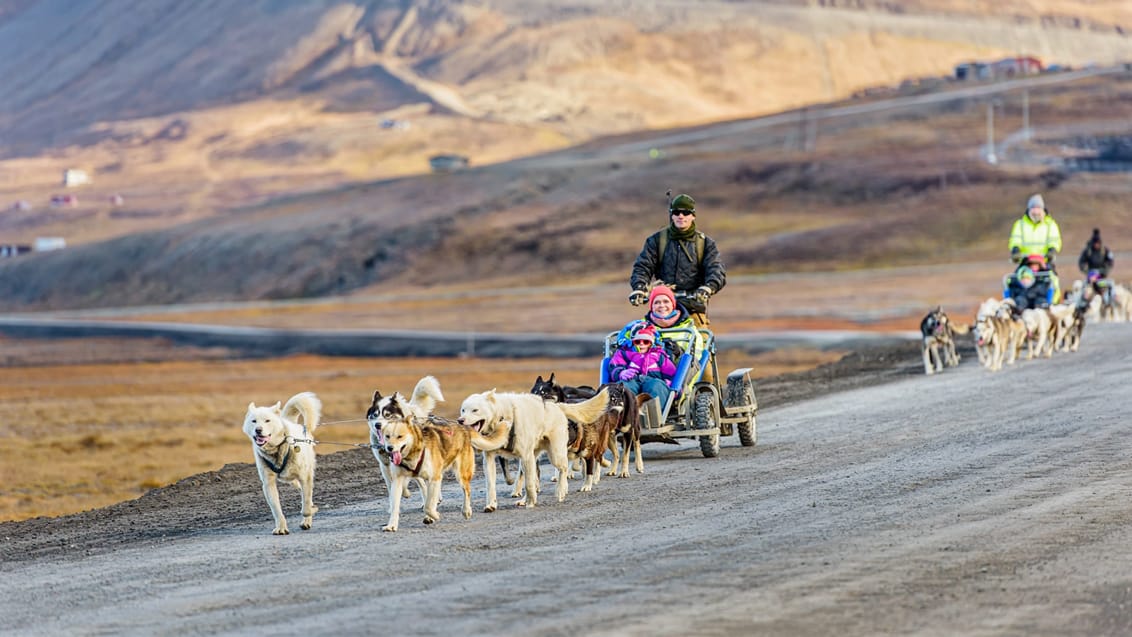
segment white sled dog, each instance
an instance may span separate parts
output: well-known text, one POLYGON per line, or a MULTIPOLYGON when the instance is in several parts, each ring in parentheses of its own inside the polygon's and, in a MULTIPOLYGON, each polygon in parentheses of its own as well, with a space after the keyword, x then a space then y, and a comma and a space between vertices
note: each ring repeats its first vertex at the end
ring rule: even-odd
MULTIPOLYGON (((379 390, 375 390, 371 404, 365 416, 369 427, 371 449, 379 465, 382 477, 391 495, 393 486, 390 470, 390 455, 386 448, 386 437, 382 427, 383 421, 409 419, 422 422, 431 416, 437 404, 444 401, 438 381, 432 376, 426 376, 419 379, 408 401, 397 392, 383 398, 379 390)), ((420 489, 422 500, 422 508, 426 503, 426 484, 424 479, 417 477, 416 481, 420 489)), ((402 497, 409 498, 408 480, 405 480, 402 497)))
POLYGON ((273 515, 275 526, 272 533, 279 536, 289 534, 286 518, 282 510, 277 483, 279 479, 289 481, 302 491, 302 518, 301 529, 311 529, 313 515, 318 509, 313 503, 313 485, 316 461, 312 440, 319 423, 321 412, 321 402, 311 391, 293 395, 281 408, 278 402, 269 407, 258 407, 253 403, 249 403, 242 430, 252 442, 253 453, 264 495, 273 515), (302 425, 296 420, 302 417, 302 425))
POLYGON ((601 417, 609 402, 609 393, 604 389, 592 398, 580 403, 559 403, 547 400, 530 393, 497 392, 493 390, 468 396, 461 405, 459 423, 479 429, 485 436, 491 436, 504 420, 511 422, 511 438, 505 447, 497 451, 485 451, 483 463, 486 477, 487 503, 484 512, 491 512, 497 509, 495 458, 498 454, 520 458, 525 494, 519 506, 535 507, 537 503, 538 485, 537 456, 544 451, 548 453, 551 464, 558 470, 557 497, 559 502, 564 500, 568 492, 569 463, 567 449, 569 435, 568 422, 591 423, 601 417))

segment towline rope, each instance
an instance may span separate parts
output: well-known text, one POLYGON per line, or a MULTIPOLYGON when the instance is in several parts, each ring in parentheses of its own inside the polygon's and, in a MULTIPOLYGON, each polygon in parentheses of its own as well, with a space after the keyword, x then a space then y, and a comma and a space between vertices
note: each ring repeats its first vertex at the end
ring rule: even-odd
POLYGON ((367 443, 351 443, 328 441, 323 441, 307 438, 309 439, 292 439, 292 443, 309 443, 314 445, 324 444, 346 446, 351 446, 365 448, 380 448, 380 445, 374 445, 367 443))

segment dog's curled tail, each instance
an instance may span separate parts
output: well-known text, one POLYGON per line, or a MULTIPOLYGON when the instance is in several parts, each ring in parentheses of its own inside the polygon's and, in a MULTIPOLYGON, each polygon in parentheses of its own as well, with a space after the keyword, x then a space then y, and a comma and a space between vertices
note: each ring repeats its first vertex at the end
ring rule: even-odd
POLYGON ((441 392, 440 385, 436 378, 430 375, 421 378, 416 385, 410 398, 410 403, 421 408, 424 413, 432 413, 435 409, 437 403, 445 400, 441 392))
POLYGON ((284 406, 282 413, 283 417, 294 422, 299 422, 299 417, 308 434, 313 435, 319 424, 321 415, 321 402, 313 392, 302 392, 291 397, 284 406))
POLYGON ((957 335, 964 335, 968 333, 974 327, 966 324, 952 323, 951 326, 952 331, 957 335))
POLYGON ((583 402, 577 403, 555 403, 569 419, 579 423, 592 423, 598 420, 609 406, 609 388, 603 388, 599 393, 583 402))
MULTIPOLYGON (((512 423, 507 420, 500 420, 490 436, 485 436, 478 431, 473 430, 471 437, 471 444, 474 449, 481 451, 496 451, 503 448, 507 443, 509 439, 512 427, 512 423)), ((506 465, 504 461, 503 466, 504 477, 508 476, 506 465)))

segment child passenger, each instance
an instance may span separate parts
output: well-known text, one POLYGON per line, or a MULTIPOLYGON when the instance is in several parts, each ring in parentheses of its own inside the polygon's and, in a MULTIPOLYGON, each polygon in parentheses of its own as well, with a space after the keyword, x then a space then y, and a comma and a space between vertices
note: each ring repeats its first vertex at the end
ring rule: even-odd
POLYGON ((671 392, 669 384, 677 369, 663 347, 657 344, 656 331, 652 325, 647 325, 638 329, 632 336, 631 344, 618 349, 610 359, 609 379, 614 382, 620 382, 635 393, 646 393, 659 400, 661 405, 665 404, 671 392))

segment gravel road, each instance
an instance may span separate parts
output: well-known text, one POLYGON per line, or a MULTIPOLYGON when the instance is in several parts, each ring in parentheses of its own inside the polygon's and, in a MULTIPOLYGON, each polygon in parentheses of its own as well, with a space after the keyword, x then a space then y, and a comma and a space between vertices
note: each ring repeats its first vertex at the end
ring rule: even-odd
MULTIPOLYGON (((910 348, 865 353, 820 370, 760 382, 759 445, 745 449, 730 437, 717 459, 703 459, 697 448, 647 445, 645 475, 603 479, 591 494, 572 491, 563 504, 547 498, 533 511, 509 507, 485 515, 482 474, 477 473, 472 520, 460 517, 456 489, 446 482, 441 522, 426 528, 415 513, 403 516, 400 532, 381 533, 387 499, 374 460, 362 449, 321 457, 313 530, 275 538, 251 464, 231 465, 109 508, 62 518, 0 524, 0 609, 5 633, 22 635, 299 634, 523 635, 1120 635, 1132 634, 1132 474, 1125 382, 1132 372, 1132 331, 1125 325, 1090 325, 1079 353, 1026 362, 993 374, 978 367, 969 348, 960 367, 927 378, 910 348)), ((284 508, 297 517, 297 497, 288 489, 284 508)))

